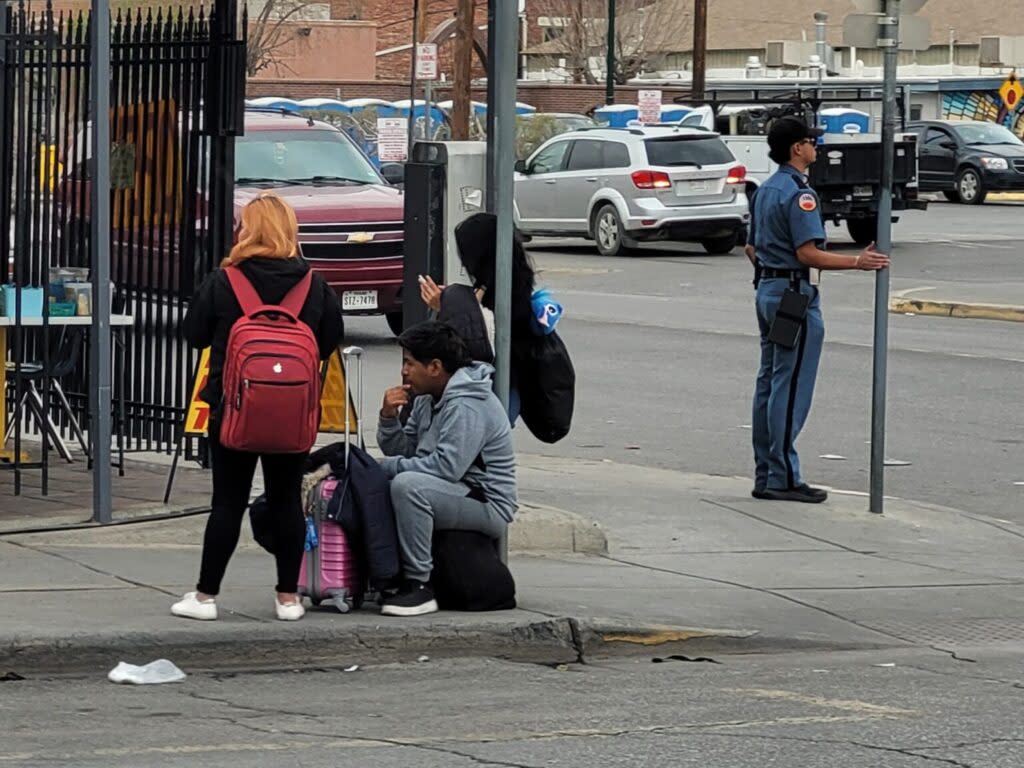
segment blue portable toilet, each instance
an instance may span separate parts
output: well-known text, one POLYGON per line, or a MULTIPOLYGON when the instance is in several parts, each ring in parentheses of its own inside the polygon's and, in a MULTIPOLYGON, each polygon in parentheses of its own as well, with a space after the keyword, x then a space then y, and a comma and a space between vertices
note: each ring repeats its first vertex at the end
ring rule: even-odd
MULTIPOLYGON (((477 101, 471 101, 471 105, 472 113, 476 115, 484 115, 487 111, 487 106, 485 103, 477 101)), ((455 103, 451 100, 445 100, 434 104, 435 107, 447 113, 451 113, 455 103)))
POLYGON ((607 105, 595 110, 594 115, 595 120, 614 128, 627 128, 631 121, 639 120, 639 107, 635 105, 623 104, 618 104, 614 105, 607 105))
POLYGON ((324 98, 310 98, 298 102, 298 107, 300 111, 323 111, 330 112, 351 113, 353 109, 341 101, 336 99, 324 98))
POLYGON ((676 104, 663 104, 661 108, 661 118, 662 122, 671 123, 677 122, 681 120, 692 111, 690 108, 676 104))
POLYGON ((394 116, 396 111, 392 103, 378 98, 357 98, 345 100, 343 103, 354 113, 361 112, 367 109, 375 109, 378 117, 390 117, 394 116))
MULTIPOLYGON (((411 101, 407 99, 393 102, 396 117, 409 117, 411 101)), ((426 102, 421 99, 417 99, 412 109, 413 119, 422 119, 426 115, 427 107, 426 102)), ((431 116, 431 120, 434 125, 442 125, 445 121, 445 116, 442 110, 436 104, 432 104, 430 112, 431 116)))
POLYGON ((248 102, 248 106, 261 109, 284 110, 298 112, 300 108, 299 102, 291 99, 278 97, 259 97, 248 102))
POLYGON ((853 135, 870 133, 870 114, 861 111, 848 108, 828 108, 820 110, 818 114, 820 127, 828 134, 853 135))
MULTIPOLYGON (((516 102, 516 111, 517 115, 522 115, 535 113, 538 109, 536 107, 522 102, 516 102)), ((486 112, 486 105, 485 110, 486 112)))

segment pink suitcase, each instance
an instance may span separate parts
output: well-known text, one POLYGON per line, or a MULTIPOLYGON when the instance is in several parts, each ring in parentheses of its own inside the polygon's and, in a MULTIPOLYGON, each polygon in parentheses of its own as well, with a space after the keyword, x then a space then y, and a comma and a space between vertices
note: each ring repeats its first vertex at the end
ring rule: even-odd
POLYGON ((304 553, 299 580, 299 593, 309 597, 315 606, 326 600, 332 601, 341 613, 345 613, 362 603, 363 589, 357 553, 353 551, 341 526, 337 523, 327 519, 327 508, 339 481, 333 477, 328 477, 318 483, 310 490, 306 508, 308 522, 312 524, 316 533, 315 545, 304 553))
MULTIPOLYGON (((337 478, 329 476, 319 482, 309 491, 305 507, 307 524, 315 533, 308 550, 304 552, 299 579, 299 593, 310 598, 315 607, 326 601, 332 601, 340 612, 345 613, 360 606, 363 600, 366 582, 361 572, 358 553, 353 550, 341 525, 327 518, 328 506, 339 483, 337 478)), ((362 350, 357 347, 348 347, 343 352, 347 381, 351 381, 350 374, 355 373, 359 395, 358 424, 362 423, 362 350), (352 357, 358 362, 357 368, 347 364, 352 357)), ((345 442, 347 463, 350 437, 348 430, 349 417, 348 408, 349 399, 346 391, 345 404, 345 442)))

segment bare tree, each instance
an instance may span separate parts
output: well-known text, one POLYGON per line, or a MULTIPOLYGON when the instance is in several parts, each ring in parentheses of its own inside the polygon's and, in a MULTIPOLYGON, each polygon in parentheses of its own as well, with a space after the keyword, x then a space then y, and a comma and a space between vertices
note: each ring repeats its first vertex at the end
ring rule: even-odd
POLYGON ((296 29, 295 22, 308 18, 319 18, 319 14, 312 11, 316 7, 320 7, 324 3, 307 0, 265 0, 255 15, 249 17, 246 53, 246 74, 251 77, 272 66, 282 66, 281 53, 295 39, 296 29))
MULTIPOLYGON (((617 84, 624 84, 646 70, 658 55, 681 52, 690 49, 689 35, 692 28, 692 12, 684 0, 618 0, 617 7, 615 36, 616 69, 612 74, 617 84)), ((607 45, 607 0, 542 0, 538 5, 538 15, 548 15, 556 37, 544 44, 545 50, 564 57, 574 82, 596 83, 597 79, 590 65, 592 59, 603 60, 607 45)))

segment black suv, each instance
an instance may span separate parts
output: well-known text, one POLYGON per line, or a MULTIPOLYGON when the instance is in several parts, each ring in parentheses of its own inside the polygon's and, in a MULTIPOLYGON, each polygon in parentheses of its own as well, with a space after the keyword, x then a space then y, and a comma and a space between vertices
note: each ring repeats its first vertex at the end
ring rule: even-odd
POLYGON ((996 123, 975 121, 925 121, 908 124, 908 130, 918 133, 919 161, 919 183, 921 192, 940 191, 951 201, 966 204, 982 204, 990 191, 1024 191, 1024 142, 1008 129, 996 123))

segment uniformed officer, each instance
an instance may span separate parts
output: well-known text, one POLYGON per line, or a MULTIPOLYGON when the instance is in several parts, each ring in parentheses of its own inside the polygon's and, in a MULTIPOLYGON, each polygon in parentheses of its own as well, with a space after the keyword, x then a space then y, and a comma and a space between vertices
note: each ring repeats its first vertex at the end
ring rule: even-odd
MULTIPOLYGON (((871 271, 887 267, 890 258, 876 251, 873 244, 857 255, 843 255, 822 250, 826 237, 817 195, 808 185, 805 172, 816 159, 816 143, 822 131, 794 117, 778 119, 770 129, 768 140, 771 158, 781 168, 761 186, 752 199, 752 216, 746 253, 755 268, 756 308, 761 340, 761 357, 753 406, 753 444, 756 464, 754 498, 819 503, 827 499, 826 491, 808 486, 801 478, 798 456, 794 446, 810 409, 824 336, 817 275, 819 270, 857 269, 871 271), (807 297, 806 313, 784 312, 777 333, 769 335, 787 289, 807 297), (784 338, 787 321, 796 337, 784 338)), ((791 293, 788 303, 800 308, 805 300, 791 293)))

